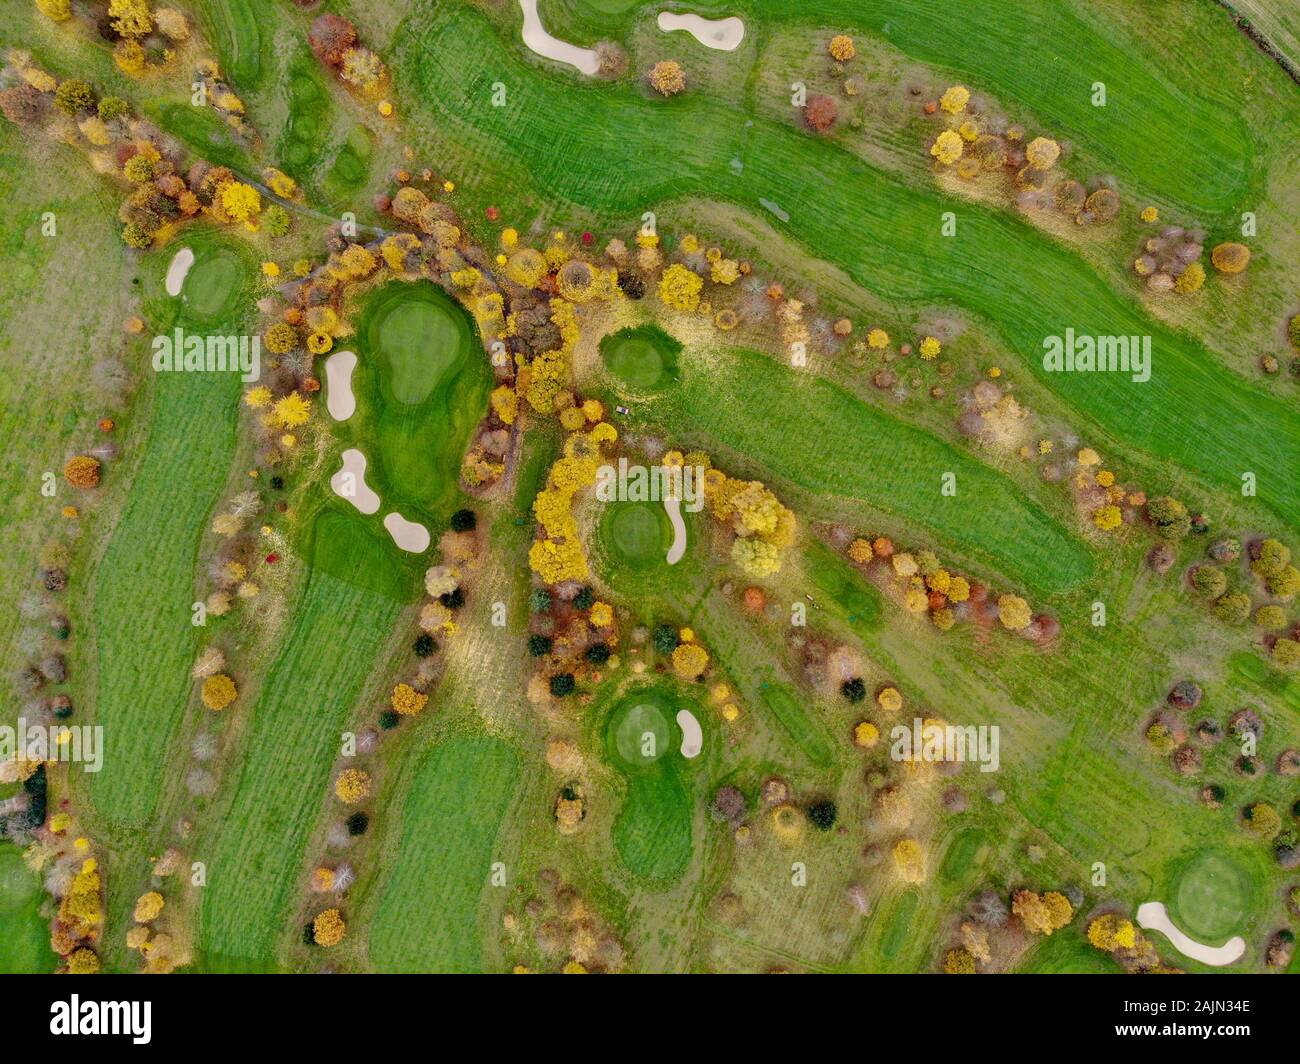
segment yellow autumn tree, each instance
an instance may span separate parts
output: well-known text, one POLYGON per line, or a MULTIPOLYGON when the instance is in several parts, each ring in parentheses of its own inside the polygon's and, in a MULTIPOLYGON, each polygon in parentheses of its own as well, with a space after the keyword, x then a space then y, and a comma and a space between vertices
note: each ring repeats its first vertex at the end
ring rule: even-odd
POLYGON ((391 696, 391 704, 393 709, 402 716, 413 716, 419 714, 425 707, 428 701, 428 696, 415 690, 411 685, 404 683, 399 683, 393 689, 391 696))
POLYGON ((201 700, 208 709, 215 711, 220 711, 228 707, 237 697, 237 688, 231 677, 222 673, 218 673, 205 679, 201 689, 201 700))
POLYGON ((229 181, 220 187, 220 203, 225 214, 235 221, 251 222, 261 210, 261 197, 257 189, 250 185, 236 181, 229 181))
POLYGON ((36 0, 36 7, 44 16, 54 21, 65 21, 71 17, 70 0, 36 0))
POLYGON ((672 652, 672 661, 674 672, 684 680, 695 680, 705 671, 709 662, 709 656, 704 647, 692 642, 679 644, 672 652))
POLYGON ((684 70, 679 63, 673 60, 665 60, 657 63, 652 67, 649 76, 649 82, 652 88, 664 96, 673 96, 683 91, 686 86, 686 78, 684 70))
POLYGON ((129 38, 143 37, 149 34, 153 27, 152 19, 147 0, 109 0, 108 15, 113 27, 121 36, 129 38))
POLYGON ((911 838, 902 838, 895 844, 892 853, 895 868, 899 876, 906 882, 919 884, 924 881, 926 874, 924 854, 918 842, 911 838))
POLYGON ((1116 914, 1102 914, 1088 925, 1087 934, 1090 943, 1098 949, 1108 952, 1113 952, 1119 949, 1131 949, 1136 946, 1137 932, 1132 922, 1116 914))
POLYGON ((284 428, 295 428, 304 424, 310 419, 311 407, 310 402, 298 392, 294 391, 276 401, 273 407, 273 418, 276 424, 284 428))
POLYGON ((683 265, 675 263, 669 266, 661 278, 658 289, 661 301, 672 309, 689 313, 693 312, 699 307, 703 279, 683 265))
POLYGON ((349 768, 341 772, 335 783, 335 794, 344 804, 354 805, 363 801, 369 796, 371 788, 371 779, 368 773, 362 770, 354 768, 349 768))
POLYGON ((314 918, 312 926, 314 943, 324 947, 332 947, 342 941, 346 934, 346 924, 337 908, 332 908, 323 911, 314 918))
POLYGON ((945 166, 952 164, 961 158, 964 148, 964 143, 961 137, 956 131, 946 130, 939 134, 929 153, 945 166))
POLYGON ((998 609, 999 619, 1003 626, 1010 630, 1019 630, 1025 628, 1031 621, 1031 612, 1029 606, 1025 599, 1011 594, 999 596, 998 603, 998 609))
POLYGON ((948 88, 940 99, 940 105, 944 111, 950 114, 959 114, 964 111, 971 95, 968 89, 961 85, 955 85, 948 88))
POLYGON ((133 912, 133 919, 140 924, 152 922, 162 912, 165 903, 162 895, 154 890, 141 895, 137 900, 133 912))
POLYGON ((1060 154, 1059 144, 1055 140, 1040 136, 1029 142, 1025 149, 1026 158, 1028 162, 1038 169, 1044 171, 1050 170, 1058 161, 1060 154))
POLYGON ((856 50, 853 37, 843 34, 838 34, 831 39, 828 45, 828 54, 838 62, 846 62, 856 56, 856 50))

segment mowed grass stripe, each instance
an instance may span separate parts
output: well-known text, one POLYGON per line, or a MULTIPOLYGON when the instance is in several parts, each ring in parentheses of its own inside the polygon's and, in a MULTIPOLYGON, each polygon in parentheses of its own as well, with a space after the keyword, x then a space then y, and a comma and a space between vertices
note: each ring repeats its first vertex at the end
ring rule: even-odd
MULTIPOLYGON (((1089 3, 1086 7, 1064 0, 1032 5, 1012 0, 982 0, 977 6, 944 0, 896 0, 888 4, 865 4, 858 0, 818 0, 818 20, 849 32, 857 30, 879 37, 938 71, 950 70, 974 91, 992 93, 1009 112, 1028 107, 1047 125, 1047 131, 1092 154, 1106 170, 1197 211, 1230 211, 1247 190, 1256 149, 1248 126, 1238 110, 1240 67, 1250 60, 1249 47, 1223 18, 1201 18, 1191 32, 1199 46, 1222 58, 1213 64, 1187 62, 1192 42, 1181 49, 1167 42, 1155 47, 1132 29, 1121 4, 1089 3), (1095 82, 1106 85, 1106 106, 1092 105, 1095 82)), ((765 19, 788 18, 793 9, 781 0, 753 0, 765 19)), ((1189 15, 1165 23, 1171 37, 1189 15)))
POLYGON ((204 892, 199 942, 209 966, 218 970, 236 961, 271 958, 302 863, 307 835, 315 821, 349 715, 402 606, 391 598, 344 582, 316 568, 297 608, 295 624, 270 670, 248 721, 241 770, 224 788, 231 797, 224 813, 212 820, 219 829, 207 858, 209 883, 204 892))
POLYGON ((439 12, 407 24, 415 43, 397 57, 399 80, 414 92, 408 106, 427 114, 468 149, 489 140, 493 174, 473 178, 507 200, 531 183, 541 198, 560 197, 619 218, 677 196, 711 197, 762 213, 761 198, 776 204, 791 215, 788 223, 769 213, 766 220, 886 299, 953 303, 989 319, 1040 380, 1117 441, 1236 488, 1245 469, 1261 477, 1258 498, 1287 520, 1300 521, 1300 480, 1283 473, 1300 465, 1300 422, 1276 396, 1222 368, 1201 342, 1151 321, 1132 298, 1115 294, 1079 257, 1004 212, 954 202, 930 188, 911 188, 863 161, 803 134, 699 95, 655 102, 619 86, 588 86, 546 77, 507 53, 482 17, 466 11, 439 12), (1151 335, 1154 353, 1153 379, 1140 385, 1119 373, 1047 374, 1041 367, 1042 340, 1069 327, 1084 335, 1151 335), (942 238, 939 221, 943 211, 958 209, 960 237, 942 238), (490 107, 490 85, 500 78, 509 86, 511 107, 490 107), (471 57, 492 53, 497 58, 489 72, 471 57))
MULTIPOLYGON (((96 723, 104 728, 104 767, 90 782, 90 800, 104 823, 133 830, 149 823, 157 808, 163 776, 157 769, 177 733, 191 690, 190 669, 204 632, 191 625, 198 555, 208 515, 220 495, 234 454, 241 380, 232 372, 155 373, 146 367, 153 386, 151 423, 144 453, 124 509, 95 573, 94 614, 97 656, 96 723)), ((184 296, 211 311, 210 324, 202 325, 186 307, 179 310, 178 324, 194 333, 223 335, 239 333, 240 303, 250 271, 242 256, 228 245, 198 233, 183 242, 195 250, 196 261, 185 281, 184 296)))
POLYGON ((684 434, 701 433, 803 490, 852 500, 885 511, 892 511, 1039 594, 1065 592, 1087 580, 1092 572, 1092 558, 1083 545, 1022 493, 1006 476, 963 454, 940 439, 892 419, 831 383, 793 370, 760 353, 738 348, 720 348, 708 359, 708 367, 689 365, 679 392, 668 401, 671 427, 684 434), (940 488, 944 473, 956 475, 957 495, 944 497, 940 488))
POLYGON ((483 967, 479 899, 488 882, 498 828, 515 792, 521 768, 516 750, 502 740, 485 736, 458 736, 429 752, 405 798, 400 849, 386 882, 370 935, 370 957, 376 969, 387 972, 480 972, 483 967))

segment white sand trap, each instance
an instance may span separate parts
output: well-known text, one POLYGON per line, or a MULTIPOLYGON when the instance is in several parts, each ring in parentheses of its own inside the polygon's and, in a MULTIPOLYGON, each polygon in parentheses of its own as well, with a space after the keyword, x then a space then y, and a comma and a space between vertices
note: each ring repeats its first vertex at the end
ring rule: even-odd
POLYGON ((735 16, 719 19, 708 19, 696 14, 682 15, 666 11, 660 13, 657 20, 659 29, 665 33, 685 29, 703 45, 714 50, 732 51, 739 47, 745 32, 743 20, 735 16))
POLYGON ((329 356, 325 363, 327 392, 327 410, 333 419, 340 422, 348 420, 355 411, 356 403, 351 382, 352 374, 358 362, 357 356, 352 351, 339 351, 329 356))
POLYGON ((666 556, 666 560, 669 565, 676 564, 684 555, 687 544, 687 535, 685 525, 681 513, 681 500, 672 495, 664 497, 663 503, 674 533, 674 538, 666 556))
POLYGON ((380 508, 380 499, 376 492, 365 483, 365 475, 367 461, 363 453, 353 447, 342 452, 342 468, 330 478, 330 486, 336 495, 349 501, 363 514, 374 514, 380 508))
POLYGON ((528 48, 539 55, 574 67, 587 76, 594 76, 599 70, 599 58, 595 50, 579 47, 551 36, 543 27, 537 9, 539 0, 519 0, 523 15, 522 39, 528 48))
POLYGON ((680 749, 682 756, 688 759, 692 759, 699 755, 702 749, 702 731, 697 719, 689 710, 682 709, 676 714, 676 721, 683 733, 683 738, 680 749))
POLYGON ((431 541, 430 531, 421 524, 407 520, 398 513, 393 512, 386 515, 383 521, 385 527, 400 548, 411 553, 422 553, 428 549, 431 541))
POLYGON ((1171 921, 1162 902, 1147 902, 1138 908, 1136 916, 1138 925, 1144 929, 1152 929, 1162 932, 1181 953, 1210 966, 1224 966, 1234 963, 1244 954, 1246 944, 1240 936, 1235 936, 1219 947, 1207 946, 1187 936, 1171 921))
POLYGON ((194 252, 190 248, 186 247, 177 251, 170 264, 166 275, 165 286, 167 294, 174 297, 180 295, 184 281, 195 260, 194 252))

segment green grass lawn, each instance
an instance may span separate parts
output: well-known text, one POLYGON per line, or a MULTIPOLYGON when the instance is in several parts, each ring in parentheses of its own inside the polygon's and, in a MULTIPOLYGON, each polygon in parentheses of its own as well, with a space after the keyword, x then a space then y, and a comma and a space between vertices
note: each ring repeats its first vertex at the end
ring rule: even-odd
MULTIPOLYGON (((613 827, 614 850, 629 872, 657 888, 670 886, 684 874, 692 858, 692 798, 686 778, 686 761, 679 752, 680 731, 675 722, 678 710, 689 705, 666 689, 635 688, 623 697, 611 712, 607 728, 607 745, 612 763, 625 775, 627 790, 613 827)), ((701 712, 698 706, 689 706, 699 720, 701 712)))
MULTIPOLYGON (((1300 463, 1300 426, 1275 394, 1225 371, 1197 339, 1151 320, 1127 294, 1118 294, 1078 256, 1007 213, 961 203, 962 238, 944 238, 938 219, 955 205, 928 184, 917 185, 734 103, 688 94, 665 103, 623 85, 573 85, 499 52, 495 31, 481 16, 466 10, 432 9, 409 18, 407 45, 393 62, 409 95, 408 109, 426 115, 432 125, 459 139, 467 158, 528 160, 528 165, 494 165, 473 177, 474 194, 508 203, 519 195, 581 204, 606 219, 626 218, 650 205, 688 196, 718 200, 761 213, 760 199, 781 206, 790 220, 769 216, 769 223, 886 300, 955 305, 989 321, 1009 349, 1087 425, 1106 431, 1120 448, 1131 448, 1237 490, 1242 470, 1259 467, 1265 454, 1276 458, 1261 475, 1257 503, 1280 517, 1300 520, 1300 482, 1267 472, 1300 463), (1080 334, 1152 336, 1154 366, 1151 381, 1140 385, 1119 374, 1051 374, 1041 368, 1042 340, 1068 327, 1080 334), (511 107, 489 107, 490 82, 509 83, 511 107), (493 70, 480 69, 470 56, 497 53, 493 70), (600 165, 572 166, 574 157, 600 159, 600 165)), ((1207 186, 1185 176, 1201 168, 1190 163, 1178 172, 1180 191, 1190 196, 1207 186)), ((1216 141, 1236 124, 1230 117, 1208 136, 1216 141)), ((1224 38, 1249 53, 1225 24, 1224 38)))
POLYGON ((256 704, 239 710, 248 717, 237 763, 228 766, 222 789, 213 800, 212 833, 207 850, 208 886, 204 889, 198 938, 200 952, 225 964, 272 959, 276 940, 284 928, 315 813, 330 785, 330 769, 339 753, 342 732, 370 670, 398 617, 400 607, 389 597, 338 579, 317 567, 297 605, 292 624, 268 672, 256 704))
MULTIPOLYGON (((153 393, 149 436, 124 509, 96 571, 94 591, 94 634, 97 644, 96 723, 105 727, 104 769, 93 777, 88 793, 101 820, 125 828, 143 828, 154 815, 164 778, 158 771, 158 757, 175 737, 192 688, 189 671, 205 633, 191 624, 193 602, 203 597, 195 578, 198 555, 210 513, 218 501, 235 451, 240 379, 236 373, 155 373, 146 367, 146 386, 153 393), (148 623, 150 638, 139 638, 142 623, 148 623)), ((150 302, 150 326, 163 335, 175 325, 195 333, 233 335, 243 331, 245 289, 252 273, 244 253, 235 245, 200 231, 191 231, 184 241, 197 255, 178 300, 156 295, 150 302)), ((161 274, 172 256, 164 252, 150 264, 161 274)))
POLYGON ((1239 862, 1229 850, 1207 848, 1198 851, 1185 861, 1173 880, 1171 897, 1164 900, 1174 923, 1189 936, 1211 946, 1221 945, 1230 936, 1243 932, 1260 900, 1260 885, 1251 868, 1239 862))
POLYGON ((255 0, 210 0, 198 10, 202 21, 215 45, 223 72, 238 92, 250 92, 260 86, 265 69, 262 55, 265 47, 260 28, 264 21, 255 0))
POLYGON ((681 350, 681 344, 655 325, 646 325, 620 330, 601 339, 600 348, 603 363, 617 381, 634 395, 640 396, 657 392, 670 384, 677 374, 676 356, 681 350))
POLYGON ((684 437, 717 445, 812 495, 836 497, 888 512, 919 526, 968 557, 977 559, 1040 595, 1070 590, 1089 578, 1094 564, 1086 548, 1003 475, 938 438, 894 421, 836 386, 813 377, 804 377, 763 354, 743 349, 719 349, 707 363, 687 363, 680 390, 667 397, 660 415, 684 437), (956 476, 956 495, 943 495, 940 484, 946 472, 956 476))
MULTIPOLYGON (((189 625, 207 524, 237 461, 238 377, 151 373, 141 342, 125 341, 141 382, 72 569, 73 691, 80 719, 105 725, 105 770, 69 794, 107 862, 106 961, 122 960, 129 910, 160 847, 177 844, 207 868, 193 927, 197 971, 272 970, 311 958, 352 970, 473 972, 542 953, 503 923, 552 872, 628 950, 629 967, 933 971, 973 891, 1086 884, 1094 861, 1113 871, 1067 928, 1030 946, 1022 972, 1112 972, 1119 966, 1085 941, 1084 911, 1160 899, 1185 933, 1214 945, 1241 933, 1254 964, 1292 880, 1235 822, 1242 802, 1291 803, 1288 778, 1233 776, 1228 741, 1188 780, 1142 742, 1142 729, 1175 678, 1206 683, 1204 714, 1222 721, 1247 698, 1266 715, 1265 761, 1299 740, 1297 685, 1261 658, 1254 631, 1213 629, 1176 578, 1205 548, 1191 536, 1163 583, 1141 565, 1147 539, 1093 547, 1064 494, 958 438, 949 421, 871 390, 848 359, 793 366, 776 345, 700 343, 704 323, 646 324, 602 336, 575 391, 633 408, 612 418, 630 455, 699 446, 732 475, 761 478, 800 514, 800 539, 765 584, 768 612, 743 608, 744 585, 709 514, 685 514, 690 550, 676 567, 663 559, 672 535, 662 503, 583 500, 576 509, 597 595, 620 610, 619 656, 562 711, 529 702, 526 631, 561 630, 566 618, 528 617, 530 507, 562 442, 560 427, 525 410, 506 488, 473 501, 487 546, 428 711, 380 746, 369 834, 349 852, 359 877, 342 901, 350 940, 332 956, 295 945, 307 877, 327 826, 347 814, 330 792, 343 732, 371 720, 410 654, 412 608, 431 558, 399 551, 381 522, 394 509, 439 535, 465 499, 457 473, 494 378, 471 316, 437 286, 388 282, 349 308, 358 410, 330 445, 361 448, 382 509, 366 518, 318 482, 282 519, 306 568, 269 646, 237 645, 241 699, 228 712, 216 795, 179 806, 193 656, 212 633, 189 625), (906 711, 1002 728, 1002 770, 918 781, 914 821, 930 877, 905 888, 864 858, 895 840, 873 817, 876 782, 901 779, 886 750, 851 746, 853 719, 895 723, 836 695, 831 659, 905 692, 906 711), (831 522, 934 549, 955 569, 1023 593, 1062 621, 1051 647, 964 623, 947 634, 897 608, 820 535, 831 522), (694 628, 714 668, 698 688, 667 682, 668 660, 631 629, 664 621, 694 628), (838 804, 836 829, 776 840, 757 795, 776 775, 800 810, 824 795, 838 804), (749 801, 747 845, 705 811, 720 784, 734 784, 749 801), (581 784, 589 813, 576 834, 560 836, 550 810, 567 782, 581 784), (703 757, 683 759, 675 712, 688 705, 706 731, 703 757), (548 768, 540 752, 558 738, 580 747, 573 771, 548 768), (1206 781, 1229 788, 1223 810, 1196 801, 1206 781), (845 901, 850 882, 871 896, 865 913, 845 901), (509 604, 507 629, 487 622, 496 598, 509 604), (809 604, 807 629, 790 628, 793 602, 809 604), (1107 626, 1088 623, 1093 600, 1107 603, 1107 626), (948 788, 961 789, 966 811, 947 812, 948 788), (734 894, 738 923, 719 913, 734 894)), ((654 27, 654 10, 627 0, 543 0, 546 28, 581 45, 616 38, 634 61, 625 79, 588 81, 524 52, 517 5, 329 3, 359 27, 401 25, 385 48, 400 125, 371 122, 311 55, 303 34, 316 12, 215 0, 195 12, 210 51, 267 134, 266 163, 293 173, 319 211, 366 210, 382 172, 431 166, 456 183, 455 206, 491 255, 498 230, 481 222, 488 204, 535 244, 550 227, 628 240, 643 210, 658 210, 666 250, 691 228, 796 291, 818 289, 817 316, 876 314, 897 338, 933 310, 973 326, 944 356, 973 361, 967 342, 995 348, 1021 398, 1158 491, 1173 489, 1245 535, 1300 526, 1300 428, 1287 378, 1244 377, 1220 358, 1260 293, 1248 284, 1290 274, 1264 250, 1237 289, 1210 278, 1216 299, 1186 323, 1155 319, 1104 258, 1114 247, 1058 240, 1009 211, 946 196, 925 169, 923 119, 894 115, 869 79, 876 48, 918 82, 916 103, 958 80, 1028 127, 1070 141, 1072 173, 1117 176, 1128 211, 1148 199, 1228 240, 1294 168, 1294 90, 1215 5, 1018 4, 703 1, 691 9, 746 19, 745 45, 725 55, 654 27), (819 140, 798 129, 781 92, 837 31, 854 33, 868 89, 857 104, 880 129, 819 140), (1064 331, 1152 336, 1153 379, 1044 373, 1040 342, 1064 331), (647 61, 672 55, 687 66, 687 93, 654 99, 641 82, 647 61), (1257 497, 1239 495, 1244 470, 1260 477, 1257 497), (955 240, 940 235, 947 210, 960 216, 955 240), (732 232, 712 232, 709 218, 740 218, 732 232)), ((100 348, 122 344, 121 319, 140 311, 154 331, 241 332, 253 301, 254 248, 196 223, 165 251, 137 256, 118 247, 118 187, 61 171, 65 147, 35 155, 0 121, 0 187, 13 207, 1 224, 0 352, 21 368, 0 391, 0 423, 15 442, 3 479, 17 518, 0 530, 5 601, 18 601, 64 498, 36 501, 39 473, 86 446, 100 402, 78 379, 100 348), (159 292, 170 254, 187 243, 199 253, 180 301, 159 292), (34 220, 48 207, 79 245, 39 238, 34 220), (79 298, 90 276, 105 295, 79 298)), ((6 34, 53 68, 128 90, 146 115, 211 160, 256 170, 211 114, 185 105, 183 70, 136 84, 117 75, 106 47, 39 21, 27 9, 6 34)), ((39 879, 0 846, 0 971, 52 969, 39 879)), ((5 650, 24 623, 16 608, 0 620, 5 650)), ((662 310, 651 289, 632 321, 662 310)))
POLYGON ((358 410, 341 431, 355 441, 369 459, 367 478, 383 500, 384 512, 396 508, 409 518, 445 522, 447 510, 458 494, 459 465, 469 434, 485 410, 492 375, 478 341, 476 328, 465 310, 428 282, 390 282, 369 297, 357 325, 360 361, 353 378, 358 410))
POLYGON ((49 946, 49 930, 40 913, 43 892, 39 876, 28 869, 16 847, 7 842, 0 845, 0 928, 0 974, 12 974, 54 971, 56 957, 49 946))
POLYGON ((1121 974, 1123 970, 1110 954, 1096 949, 1084 938, 1079 928, 1071 926, 1063 929, 1043 939, 1031 949, 1017 970, 1021 973, 1032 974, 1121 974))
POLYGON ((425 756, 404 798, 400 852, 385 877, 383 892, 370 933, 370 958, 377 971, 481 972, 482 968, 480 897, 489 888, 490 865, 502 856, 493 851, 498 829, 515 793, 520 773, 520 757, 509 743, 487 736, 457 735, 439 744, 425 756))

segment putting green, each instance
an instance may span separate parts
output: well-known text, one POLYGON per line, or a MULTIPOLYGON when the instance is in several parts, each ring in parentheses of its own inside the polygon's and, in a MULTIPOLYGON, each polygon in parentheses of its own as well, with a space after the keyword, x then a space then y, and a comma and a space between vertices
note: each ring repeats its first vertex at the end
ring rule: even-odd
POLYGON ((225 320, 232 317, 244 288, 246 268, 241 256, 228 248, 217 246, 196 250, 196 260, 186 276, 181 292, 185 308, 182 316, 202 325, 225 320))
POLYGON ((665 387, 676 378, 677 356, 683 346, 661 329, 651 324, 618 331, 602 338, 599 345, 604 365, 622 384, 635 393, 652 393, 665 387))
POLYGON ((1196 853, 1175 874, 1167 906, 1171 919, 1188 936, 1210 945, 1220 944, 1227 938, 1244 930, 1259 899, 1258 886, 1250 871, 1229 852, 1219 849, 1206 849, 1196 853))
POLYGON ((384 305, 372 326, 372 336, 387 364, 386 389, 398 403, 416 405, 424 401, 448 372, 453 370, 466 353, 467 328, 463 316, 438 303, 419 298, 384 305))
POLYGON ((652 700, 623 705, 617 713, 613 725, 614 745, 623 762, 634 768, 640 768, 659 760, 670 747, 672 735, 667 715, 660 705, 652 700))
POLYGON ((347 428, 369 460, 368 478, 382 499, 385 511, 396 509, 408 518, 439 525, 446 519, 448 508, 458 497, 459 465, 472 431, 484 411, 492 374, 480 351, 476 328, 466 311, 440 289, 426 281, 388 283, 370 296, 361 316, 357 334, 361 357, 353 382, 359 408, 347 428))
MULTIPOLYGON (((613 840, 616 852, 627 870, 654 888, 665 889, 678 881, 689 866, 693 852, 693 802, 684 777, 687 763, 679 754, 680 733, 673 722, 680 700, 663 689, 643 688, 629 693, 615 707, 605 728, 610 759, 627 779, 627 793, 613 826, 613 840)), ((697 718, 704 716, 696 709, 697 718)))
POLYGON ((602 517, 602 535, 618 562, 636 571, 642 571, 665 564, 666 552, 672 540, 671 524, 661 502, 615 502, 606 504, 602 517))

